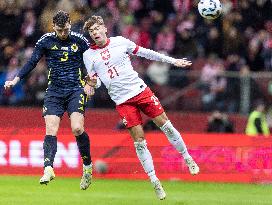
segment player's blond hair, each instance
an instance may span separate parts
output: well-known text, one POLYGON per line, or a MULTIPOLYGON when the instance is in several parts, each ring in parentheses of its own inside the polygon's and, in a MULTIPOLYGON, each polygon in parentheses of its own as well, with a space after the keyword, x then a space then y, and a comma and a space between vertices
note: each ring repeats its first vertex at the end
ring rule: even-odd
POLYGON ((88 31, 90 27, 94 25, 94 24, 103 25, 104 25, 104 22, 102 17, 101 16, 97 16, 93 15, 94 16, 90 16, 92 17, 88 19, 84 24, 83 29, 84 31, 88 31))

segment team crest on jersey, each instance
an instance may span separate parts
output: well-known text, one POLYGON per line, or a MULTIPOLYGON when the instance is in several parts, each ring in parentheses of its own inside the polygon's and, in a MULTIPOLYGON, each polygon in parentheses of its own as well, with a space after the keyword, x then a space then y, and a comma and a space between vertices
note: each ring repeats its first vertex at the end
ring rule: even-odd
POLYGON ((125 117, 122 119, 123 124, 126 126, 127 125, 127 121, 125 117))
POLYGON ((75 44, 74 43, 71 47, 71 49, 73 52, 77 52, 78 48, 79 47, 75 44))
POLYGON ((59 48, 55 45, 51 48, 53 50, 57 50, 59 48))
POLYGON ((109 50, 107 49, 105 50, 100 53, 100 54, 103 60, 109 60, 110 56, 109 50))

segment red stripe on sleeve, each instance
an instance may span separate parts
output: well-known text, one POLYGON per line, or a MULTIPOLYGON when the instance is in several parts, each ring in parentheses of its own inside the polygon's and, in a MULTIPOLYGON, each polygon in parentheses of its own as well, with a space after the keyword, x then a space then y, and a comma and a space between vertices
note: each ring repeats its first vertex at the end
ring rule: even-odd
POLYGON ((137 44, 136 47, 134 51, 131 53, 136 54, 138 52, 139 48, 139 46, 137 44))

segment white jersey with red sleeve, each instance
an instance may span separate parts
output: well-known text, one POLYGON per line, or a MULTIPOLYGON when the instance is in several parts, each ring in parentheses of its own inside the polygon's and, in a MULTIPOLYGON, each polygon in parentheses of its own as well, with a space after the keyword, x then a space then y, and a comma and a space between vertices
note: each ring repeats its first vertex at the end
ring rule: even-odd
POLYGON ((88 50, 84 52, 83 59, 89 75, 97 75, 106 87, 111 98, 114 102, 118 105, 122 103, 144 91, 147 86, 141 78, 139 78, 138 74, 132 67, 129 55, 135 55, 147 58, 147 59, 159 61, 163 62, 174 63, 175 59, 164 55, 154 51, 137 46, 135 43, 121 36, 108 38, 106 43, 104 47, 99 47, 96 45, 92 45, 88 50))

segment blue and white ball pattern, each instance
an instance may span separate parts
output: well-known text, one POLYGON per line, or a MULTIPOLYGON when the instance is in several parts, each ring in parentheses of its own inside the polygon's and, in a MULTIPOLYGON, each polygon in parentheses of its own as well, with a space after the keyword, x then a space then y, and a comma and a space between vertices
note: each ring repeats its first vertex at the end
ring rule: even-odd
POLYGON ((221 15, 222 11, 222 5, 220 1, 218 0, 200 0, 198 4, 198 10, 201 16, 207 19, 215 19, 221 15))

